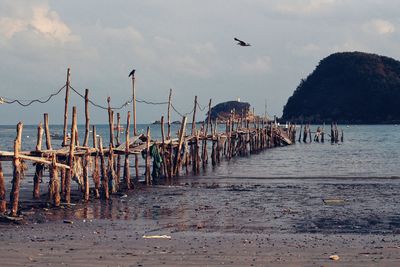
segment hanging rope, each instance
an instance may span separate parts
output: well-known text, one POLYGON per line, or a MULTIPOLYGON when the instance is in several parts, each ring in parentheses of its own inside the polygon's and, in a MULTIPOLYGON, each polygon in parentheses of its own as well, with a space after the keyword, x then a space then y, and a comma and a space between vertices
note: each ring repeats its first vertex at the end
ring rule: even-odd
POLYGON ((4 97, 0 97, 0 104, 4 104, 3 103, 7 104, 11 104, 16 103, 22 106, 26 107, 31 105, 36 102, 44 104, 45 103, 49 102, 52 98, 60 93, 61 93, 62 90, 65 89, 66 85, 65 85, 62 87, 54 93, 51 94, 47 96, 41 97, 37 99, 29 100, 25 100, 11 99, 4 97), (47 98, 44 100, 40 100, 44 98, 47 98), (23 103, 26 102, 28 103, 23 103))

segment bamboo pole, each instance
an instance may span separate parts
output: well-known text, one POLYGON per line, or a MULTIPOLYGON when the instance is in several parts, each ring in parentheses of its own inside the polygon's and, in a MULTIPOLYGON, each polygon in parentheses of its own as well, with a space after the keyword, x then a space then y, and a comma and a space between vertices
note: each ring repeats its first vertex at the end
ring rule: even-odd
POLYGON ((146 157, 145 162, 146 170, 145 174, 146 173, 145 179, 146 177, 146 184, 149 185, 151 184, 151 180, 150 165, 151 158, 150 157, 150 142, 151 138, 150 127, 148 127, 147 130, 146 151, 146 157))
POLYGON ((181 163, 181 153, 182 145, 184 140, 186 125, 187 119, 185 115, 182 120, 181 128, 179 134, 179 142, 178 146, 177 155, 176 166, 174 171, 174 175, 179 176, 179 171, 181 163))
POLYGON ((19 154, 21 150, 21 146, 22 132, 23 125, 20 121, 17 126, 17 136, 14 142, 14 150, 13 169, 13 173, 12 188, 10 196, 10 202, 11 216, 17 216, 18 208, 19 197, 20 185, 20 181, 22 178, 22 165, 20 157, 19 159, 19 154))
POLYGON ((67 173, 65 183, 65 202, 69 204, 71 200, 71 195, 70 197, 71 189, 71 180, 74 174, 74 155, 75 151, 76 133, 75 128, 76 130, 77 120, 77 110, 75 105, 73 108, 72 117, 71 136, 70 145, 69 156, 68 158, 70 169, 67 173))
POLYGON ((70 68, 68 68, 67 71, 66 90, 65 99, 64 118, 63 137, 63 139, 62 146, 66 146, 67 138, 67 130, 68 124, 67 126, 68 116, 68 101, 69 97, 70 79, 70 68))
POLYGON ((125 153, 124 172, 124 179, 126 187, 128 190, 131 189, 131 179, 130 175, 129 158, 129 149, 130 139, 129 135, 130 129, 130 111, 128 111, 127 116, 127 121, 125 133, 126 144, 125 147, 125 153))
POLYGON ((100 136, 98 140, 99 144, 100 155, 101 171, 101 187, 102 195, 105 199, 109 199, 109 195, 108 178, 107 172, 105 164, 105 157, 103 148, 102 139, 100 136))
MULTIPOLYGON (((100 186, 100 178, 99 159, 98 152, 96 152, 96 154, 94 157, 94 169, 92 175, 93 180, 95 187, 95 197, 98 198, 100 197, 100 192, 99 194, 100 186)), ((97 143, 96 127, 93 124, 92 128, 92 132, 93 136, 92 135, 93 142, 93 146, 96 150, 98 146, 97 143)))
MULTIPOLYGON (((36 163, 35 170, 35 172, 33 180, 34 183, 33 196, 34 199, 39 199, 40 197, 40 182, 42 178, 44 165, 39 163, 36 163)), ((37 152, 41 151, 42 147, 42 143, 43 131, 42 123, 40 122, 38 127, 37 136, 37 141, 36 150, 37 152)))
POLYGON ((89 143, 89 133, 90 121, 89 106, 88 108, 89 100, 89 89, 86 89, 85 92, 85 136, 83 144, 84 147, 87 147, 89 143))

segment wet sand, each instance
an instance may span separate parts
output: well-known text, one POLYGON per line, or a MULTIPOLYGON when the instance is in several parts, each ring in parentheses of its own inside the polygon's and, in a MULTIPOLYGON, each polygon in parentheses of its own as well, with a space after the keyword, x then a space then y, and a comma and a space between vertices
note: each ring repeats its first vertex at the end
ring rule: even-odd
POLYGON ((58 209, 37 208, 32 210, 29 203, 25 202, 23 213, 27 219, 21 224, 0 224, 0 254, 1 266, 222 266, 400 266, 400 213, 399 206, 400 179, 272 179, 268 180, 250 179, 246 180, 228 179, 219 180, 203 178, 182 179, 175 186, 157 186, 150 188, 142 188, 127 194, 116 195, 108 202, 99 200, 58 209), (144 239, 144 235, 166 235, 172 237, 164 239, 144 239), (335 262, 328 258, 335 253, 341 258, 335 262))

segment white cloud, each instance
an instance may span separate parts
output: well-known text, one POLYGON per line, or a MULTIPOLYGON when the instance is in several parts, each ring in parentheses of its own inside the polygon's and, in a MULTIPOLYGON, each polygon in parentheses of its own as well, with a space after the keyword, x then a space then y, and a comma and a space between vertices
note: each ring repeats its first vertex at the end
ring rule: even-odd
POLYGON ((297 0, 295 1, 282 1, 276 6, 277 10, 284 13, 299 14, 309 14, 317 12, 327 8, 339 1, 337 0, 297 0))
POLYGON ((252 74, 263 74, 268 73, 271 69, 271 58, 268 56, 262 56, 250 61, 245 61, 241 62, 240 67, 240 69, 244 72, 252 74))
POLYGON ((378 19, 374 19, 364 24, 363 28, 365 32, 374 33, 382 35, 388 35, 394 33, 395 31, 396 30, 394 25, 390 22, 386 20, 378 19))
POLYGON ((63 44, 67 42, 76 42, 81 39, 77 36, 72 34, 70 29, 60 18, 57 12, 50 10, 48 5, 40 4, 42 5, 33 5, 28 11, 20 13, 14 14, 14 16, 7 16, 0 18, 0 34, 7 40, 11 40, 17 33, 28 33, 32 32, 51 42, 57 42, 63 44))

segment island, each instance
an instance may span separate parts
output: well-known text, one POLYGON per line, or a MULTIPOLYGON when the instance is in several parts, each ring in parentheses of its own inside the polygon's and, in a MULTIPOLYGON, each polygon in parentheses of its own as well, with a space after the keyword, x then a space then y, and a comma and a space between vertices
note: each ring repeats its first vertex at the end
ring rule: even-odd
POLYGON ((301 80, 297 88, 284 107, 281 121, 288 121, 300 123, 318 123, 336 121, 341 123, 356 124, 369 124, 400 123, 400 110, 397 106, 400 102, 400 62, 389 57, 359 52, 344 52, 333 54, 321 60, 315 70, 306 78, 301 80))

